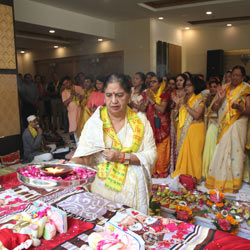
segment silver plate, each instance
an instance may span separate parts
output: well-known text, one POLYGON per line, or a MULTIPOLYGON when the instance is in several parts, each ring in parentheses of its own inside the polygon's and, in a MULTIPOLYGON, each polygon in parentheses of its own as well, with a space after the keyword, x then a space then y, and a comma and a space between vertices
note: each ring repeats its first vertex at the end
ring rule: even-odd
MULTIPOLYGON (((94 181, 95 176, 89 177, 89 178, 74 180, 45 180, 28 177, 25 176, 17 172, 17 177, 19 181, 26 185, 39 188, 52 189, 57 188, 55 189, 62 188, 80 186, 84 186, 90 184, 94 181)), ((78 164, 66 164, 46 163, 42 163, 40 164, 35 164, 31 166, 34 166, 40 168, 46 165, 47 166, 51 165, 64 166, 69 166, 73 169, 78 168, 82 168, 89 169, 94 172, 98 172, 96 170, 87 166, 78 164)), ((31 164, 24 166, 26 167, 30 165, 31 165, 31 164)))

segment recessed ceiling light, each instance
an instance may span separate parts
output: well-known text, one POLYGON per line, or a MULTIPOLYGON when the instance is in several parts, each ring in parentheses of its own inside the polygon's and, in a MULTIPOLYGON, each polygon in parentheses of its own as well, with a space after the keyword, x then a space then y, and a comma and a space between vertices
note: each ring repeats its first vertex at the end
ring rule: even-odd
POLYGON ((229 23, 230 24, 225 25, 228 27, 231 27, 233 25, 229 23))
POLYGON ((49 33, 55 33, 55 30, 49 30, 49 33))
POLYGON ((23 50, 21 50, 20 53, 24 54, 26 52, 23 50))
POLYGON ((54 48, 58 48, 60 46, 56 45, 55 44, 54 48))
POLYGON ((104 40, 101 38, 99 38, 98 41, 101 42, 104 40))
POLYGON ((189 30, 191 28, 189 27, 185 27, 185 30, 189 30))
POLYGON ((211 15, 212 13, 212 11, 207 11, 206 13, 207 15, 211 15))
POLYGON ((165 18, 163 17, 158 17, 159 20, 163 20, 165 18))

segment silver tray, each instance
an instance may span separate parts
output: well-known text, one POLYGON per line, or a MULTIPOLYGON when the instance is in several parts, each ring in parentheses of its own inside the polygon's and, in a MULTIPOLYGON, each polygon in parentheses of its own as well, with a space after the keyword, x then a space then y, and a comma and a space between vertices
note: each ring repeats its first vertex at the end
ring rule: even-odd
MULTIPOLYGON (((48 180, 38 179, 30 177, 27 177, 17 172, 17 177, 19 181, 26 185, 38 188, 51 189, 57 188, 55 189, 70 187, 80 186, 84 186, 90 184, 94 181, 95 177, 96 176, 89 177, 89 178, 74 180, 48 180)), ((46 165, 47 166, 51 165, 64 166, 69 166, 73 169, 78 168, 82 168, 89 169, 94 172, 98 172, 96 170, 87 166, 78 164, 66 164, 46 163, 40 163, 42 164, 37 164, 31 165, 40 168, 46 165)), ((28 166, 32 164, 30 164, 25 166, 24 167, 28 166)))

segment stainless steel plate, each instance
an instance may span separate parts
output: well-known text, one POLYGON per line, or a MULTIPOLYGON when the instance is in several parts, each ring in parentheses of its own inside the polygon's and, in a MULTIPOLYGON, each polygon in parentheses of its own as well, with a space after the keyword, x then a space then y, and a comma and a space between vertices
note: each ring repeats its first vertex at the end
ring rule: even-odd
MULTIPOLYGON (((17 171, 17 176, 19 181, 26 185, 35 187, 40 188, 50 189, 57 188, 55 189, 62 188, 78 186, 84 186, 90 184, 94 181, 95 176, 94 176, 87 178, 75 180, 50 180, 38 179, 25 176, 18 172, 17 171)), ((96 173, 96 170, 91 168, 87 166, 76 164, 65 164, 45 163, 40 163, 42 164, 37 164, 31 165, 40 168, 45 166, 56 166, 54 165, 61 166, 70 166, 73 170, 77 168, 81 168, 88 169, 96 173)), ((30 165, 25 166, 26 167, 30 165)))

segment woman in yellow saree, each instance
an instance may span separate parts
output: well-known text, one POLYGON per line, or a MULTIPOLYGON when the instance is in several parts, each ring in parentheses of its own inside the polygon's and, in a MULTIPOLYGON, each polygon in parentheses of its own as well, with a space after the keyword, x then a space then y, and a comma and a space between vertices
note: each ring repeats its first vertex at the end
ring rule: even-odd
POLYGON ((250 86, 243 81, 245 75, 245 71, 244 67, 236 65, 232 71, 232 82, 219 89, 217 96, 212 108, 214 111, 218 111, 218 122, 219 122, 217 143, 212 161, 210 165, 208 175, 206 181, 206 187, 212 189, 217 189, 223 192, 227 192, 231 193, 240 189, 242 184, 245 158, 245 148, 247 141, 248 121, 250 113, 250 86))
POLYGON ((209 93, 206 98, 205 104, 207 108, 205 111, 205 122, 205 124, 207 119, 207 126, 205 144, 203 154, 203 158, 202 177, 204 179, 206 179, 208 171, 214 152, 216 146, 218 130, 218 117, 217 112, 213 111, 212 108, 212 102, 217 92, 218 81, 215 79, 213 79, 209 81, 209 93))
POLYGON ((205 84, 203 80, 197 78, 193 79, 188 79, 185 84, 185 95, 183 100, 183 104, 180 106, 179 113, 179 120, 177 126, 177 148, 178 156, 175 170, 170 177, 175 177, 182 174, 187 175, 191 175, 192 177, 196 177, 198 181, 201 179, 202 169, 202 156, 205 138, 205 125, 203 119, 204 109, 204 105, 202 97, 200 93, 205 88, 205 84))
MULTIPOLYGON (((185 94, 184 86, 188 78, 186 74, 178 74, 176 77, 176 87, 171 93, 171 102, 172 100, 171 107, 171 111, 170 118, 171 116, 170 135, 171 146, 170 155, 170 161, 169 168, 171 175, 174 171, 176 166, 177 158, 177 148, 176 150, 177 141, 176 136, 177 138, 177 129, 178 119, 179 105, 183 98, 185 94), (175 102, 177 99, 178 104, 175 102)), ((169 86, 171 82, 171 78, 169 81, 169 86)), ((192 75, 188 72, 190 76, 192 75)))
POLYGON ((122 74, 113 74, 106 80, 104 87, 105 99, 106 107, 100 106, 86 123, 80 138, 79 144, 72 160, 73 162, 87 165, 95 167, 98 173, 94 181, 91 186, 91 192, 96 193, 109 200, 129 206, 140 211, 145 214, 148 214, 149 200, 149 196, 151 189, 151 179, 152 169, 156 160, 157 154, 152 129, 149 122, 144 114, 140 112, 137 113, 128 107, 131 92, 131 88, 128 79, 122 74))
POLYGON ((91 115, 91 111, 89 109, 87 105, 87 103, 91 95, 95 90, 94 86, 93 85, 93 78, 90 76, 86 76, 84 82, 84 88, 81 93, 82 98, 81 99, 81 112, 77 128, 77 137, 80 138, 82 130, 84 126, 84 125, 91 115))

